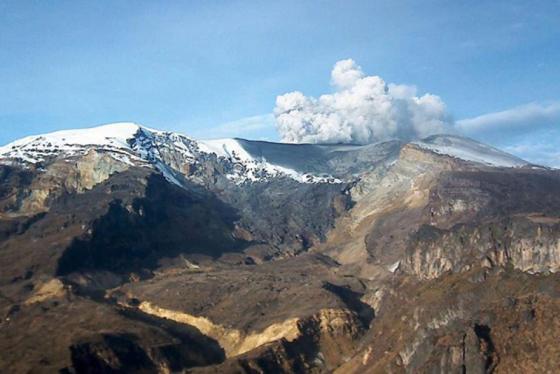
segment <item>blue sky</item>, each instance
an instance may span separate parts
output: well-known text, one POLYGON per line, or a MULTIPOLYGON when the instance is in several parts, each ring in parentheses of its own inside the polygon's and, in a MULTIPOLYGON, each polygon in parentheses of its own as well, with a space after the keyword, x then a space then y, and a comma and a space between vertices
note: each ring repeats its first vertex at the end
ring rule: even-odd
POLYGON ((560 1, 291 1, 26 1, 0 1, 0 145, 26 135, 68 128, 88 127, 109 122, 132 121, 156 128, 178 131, 197 137, 237 136, 278 141, 272 114, 277 96, 296 90, 313 97, 332 92, 329 80, 331 70, 337 61, 352 58, 366 74, 381 76, 385 81, 416 86, 419 94, 431 93, 439 96, 459 128, 469 136, 491 143, 530 160, 560 167, 560 1))

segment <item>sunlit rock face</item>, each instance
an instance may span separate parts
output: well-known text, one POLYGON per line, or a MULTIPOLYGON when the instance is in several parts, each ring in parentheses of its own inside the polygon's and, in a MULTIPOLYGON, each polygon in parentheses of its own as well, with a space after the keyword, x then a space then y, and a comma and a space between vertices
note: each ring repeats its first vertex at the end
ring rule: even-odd
POLYGON ((522 271, 532 273, 542 273, 555 272, 559 270, 559 254, 560 226, 552 220, 545 223, 535 223, 533 217, 520 217, 510 221, 490 222, 481 227, 469 227, 462 225, 448 231, 440 231, 425 227, 418 234, 401 268, 422 278, 429 279, 436 278, 447 272, 458 272, 468 270, 475 266, 491 267, 498 266, 505 267, 509 266, 522 271))
POLYGON ((550 372, 560 365, 555 340, 558 334, 560 239, 560 172, 534 165, 483 144, 458 136, 438 135, 408 143, 396 140, 366 145, 283 144, 234 139, 200 140, 128 123, 28 137, 0 148, 0 353, 1 372, 55 371, 84 372, 306 372, 368 373, 391 372, 504 372, 522 368, 530 372, 550 372))

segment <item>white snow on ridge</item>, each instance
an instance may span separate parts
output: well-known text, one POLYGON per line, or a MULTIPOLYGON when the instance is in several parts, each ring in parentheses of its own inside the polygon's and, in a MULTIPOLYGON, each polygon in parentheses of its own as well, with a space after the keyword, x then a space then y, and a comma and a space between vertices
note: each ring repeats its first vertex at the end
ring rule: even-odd
POLYGON ((233 162, 243 167, 244 169, 228 176, 231 180, 237 180, 238 182, 263 180, 269 177, 275 177, 286 176, 302 183, 342 183, 341 180, 331 177, 317 176, 298 172, 295 170, 267 162, 265 158, 257 158, 250 155, 236 139, 226 138, 224 139, 202 140, 197 142, 200 151, 206 153, 213 153, 222 158, 229 159, 233 162))
POLYGON ((419 141, 417 141, 411 143, 421 148, 426 149, 439 154, 451 156, 464 160, 497 167, 520 167, 528 165, 529 163, 521 159, 492 147, 466 138, 450 135, 435 135, 419 141))
MULTIPOLYGON (((290 147, 282 149, 281 145, 275 144, 269 153, 258 150, 263 144, 253 147, 251 142, 228 138, 222 139, 197 141, 181 134, 149 129, 134 123, 115 123, 87 129, 69 130, 59 131, 44 135, 30 136, 0 147, 0 163, 13 163, 34 164, 51 159, 84 155, 92 149, 105 151, 116 160, 132 165, 155 168, 173 183, 180 184, 182 166, 205 162, 207 154, 215 154, 219 162, 223 162, 227 172, 226 177, 236 183, 266 181, 272 178, 285 177, 303 183, 344 183, 328 174, 314 174, 305 172, 305 163, 298 163, 299 159, 307 157, 307 153, 296 152, 292 158, 288 157, 280 152, 292 152, 290 147), (272 163, 262 155, 275 153, 279 164, 272 163)), ((433 152, 487 165, 506 167, 518 167, 529 165, 525 161, 494 148, 466 138, 447 135, 436 135, 412 143, 419 147, 433 152)), ((356 150, 356 146, 338 146, 326 151, 356 150)))
POLYGON ((153 167, 160 171, 167 179, 176 184, 180 184, 177 178, 180 173, 163 160, 171 158, 186 164, 193 164, 199 161, 201 155, 213 153, 220 159, 233 163, 233 170, 226 177, 237 183, 243 183, 247 181, 262 181, 275 177, 288 177, 302 183, 342 183, 338 179, 328 176, 317 176, 298 172, 292 169, 270 163, 261 157, 254 157, 235 139, 224 139, 197 141, 180 134, 149 129, 134 123, 114 123, 91 128, 59 131, 46 134, 26 137, 0 147, 0 163, 11 163, 16 159, 28 164, 35 164, 51 158, 83 155, 91 149, 106 151, 115 159, 126 164, 153 167))
POLYGON ((133 123, 114 123, 96 127, 72 130, 63 130, 41 135, 29 136, 15 141, 4 146, 0 147, 0 154, 2 154, 9 148, 13 146, 24 146, 28 144, 42 139, 47 140, 55 145, 63 146, 66 145, 117 145, 127 147, 126 140, 132 138, 141 126, 133 123))
MULTIPOLYGON (((130 165, 138 165, 146 167, 152 167, 160 171, 166 179, 175 184, 181 185, 169 166, 162 162, 159 147, 155 144, 157 136, 163 139, 170 139, 176 149, 187 157, 190 155, 183 142, 186 137, 172 136, 155 130, 149 129, 134 123, 115 123, 89 128, 58 131, 46 134, 26 137, 6 145, 0 148, 0 160, 3 158, 21 160, 32 165, 44 161, 47 157, 70 156, 83 155, 93 148, 97 150, 107 151, 112 158, 120 162, 130 165)), ((161 144, 162 149, 168 146, 161 144)))
POLYGON ((231 158, 236 158, 245 161, 252 161, 253 159, 245 149, 241 146, 237 140, 230 138, 225 138, 223 139, 201 140, 197 141, 199 148, 202 152, 209 153, 215 153, 218 157, 231 158))
POLYGON ((110 150, 130 150, 127 140, 133 138, 140 126, 133 123, 115 123, 91 128, 72 130, 64 130, 42 135, 30 136, 17 140, 4 146, 0 147, 0 157, 19 158, 26 162, 33 163, 43 161, 45 157, 63 152, 71 155, 83 151, 85 147, 94 145, 100 148, 110 150))

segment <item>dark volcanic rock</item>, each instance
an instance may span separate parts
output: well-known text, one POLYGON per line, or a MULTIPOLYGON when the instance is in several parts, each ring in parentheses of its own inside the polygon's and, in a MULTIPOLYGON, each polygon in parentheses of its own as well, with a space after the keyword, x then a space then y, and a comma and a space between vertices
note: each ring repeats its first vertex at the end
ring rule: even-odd
POLYGON ((75 239, 65 251, 58 262, 57 275, 64 275, 78 271, 91 271, 106 270, 123 273, 156 268, 160 259, 164 257, 175 257, 180 254, 199 253, 217 257, 223 253, 241 250, 247 243, 233 238, 232 234, 236 212, 209 193, 201 191, 189 192, 170 184, 158 175, 151 175, 148 179, 144 196, 135 198, 130 201, 114 200, 109 204, 108 211, 93 222, 90 234, 83 238, 75 239))

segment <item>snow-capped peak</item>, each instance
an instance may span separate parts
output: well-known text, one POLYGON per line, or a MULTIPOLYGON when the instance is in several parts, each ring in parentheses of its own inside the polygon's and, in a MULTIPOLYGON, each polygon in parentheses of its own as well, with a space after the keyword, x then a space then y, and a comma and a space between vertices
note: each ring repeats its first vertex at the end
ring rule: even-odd
POLYGON ((463 137, 452 135, 436 135, 411 143, 421 148, 429 150, 438 154, 446 155, 464 160, 497 167, 520 167, 528 165, 529 163, 517 157, 485 144, 463 137))
POLYGON ((69 145, 109 145, 113 144, 126 145, 126 140, 133 137, 135 133, 139 130, 141 126, 134 123, 123 122, 121 123, 112 123, 90 128, 67 130, 63 130, 40 135, 30 136, 20 139, 0 148, 0 154, 3 154, 5 149, 13 147, 20 147, 38 141, 48 141, 58 146, 69 145))
POLYGON ((275 177, 288 177, 303 183, 338 183, 342 181, 327 175, 316 176, 309 173, 299 172, 288 167, 272 164, 263 157, 257 157, 250 154, 237 139, 223 139, 198 141, 177 133, 155 130, 133 123, 114 123, 91 128, 59 131, 41 135, 31 136, 15 141, 0 148, 0 163, 11 163, 36 164, 55 159, 84 155, 92 149, 105 152, 118 161, 133 165, 154 167, 173 183, 180 184, 180 170, 185 170, 184 166, 199 163, 206 155, 215 154, 218 161, 230 165, 226 176, 237 184, 247 181, 260 181, 275 177))
POLYGON ((127 141, 135 136, 141 127, 140 125, 132 123, 113 123, 91 128, 58 131, 46 134, 30 136, 17 140, 4 146, 0 147, 0 157, 16 159, 20 159, 29 163, 36 163, 42 161, 47 157, 59 154, 59 153, 72 154, 84 149, 84 147, 93 146, 108 150, 126 150, 130 149, 127 141))
MULTIPOLYGON (((365 168, 370 164, 392 158, 396 150, 383 144, 363 146, 311 145, 299 145, 251 141, 230 138, 198 141, 181 134, 150 129, 134 123, 115 123, 92 128, 59 131, 42 135, 30 136, 0 147, 0 162, 23 165, 48 164, 54 160, 79 157, 93 150, 103 152, 118 161, 131 165, 156 168, 170 181, 180 185, 183 178, 191 178, 193 170, 201 169, 192 166, 218 162, 220 173, 235 183, 266 181, 272 178, 290 178, 302 183, 340 183, 355 176, 354 166, 361 161, 365 168)), ((421 148, 437 153, 491 166, 516 167, 527 165, 525 161, 494 148, 466 138, 446 135, 437 135, 411 143, 421 148)))

